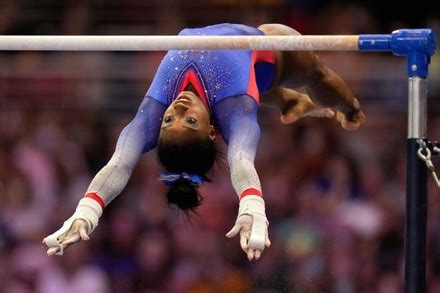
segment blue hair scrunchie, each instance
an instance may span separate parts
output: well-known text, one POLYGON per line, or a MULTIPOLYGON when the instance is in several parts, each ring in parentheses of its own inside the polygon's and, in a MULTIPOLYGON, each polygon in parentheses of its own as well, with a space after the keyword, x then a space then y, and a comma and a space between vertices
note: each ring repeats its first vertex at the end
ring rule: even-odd
POLYGON ((202 176, 201 176, 194 174, 190 174, 185 172, 181 173, 177 173, 165 172, 160 174, 159 179, 161 181, 167 186, 171 186, 172 185, 177 181, 181 179, 183 179, 187 180, 193 184, 194 185, 199 186, 205 181, 202 176))

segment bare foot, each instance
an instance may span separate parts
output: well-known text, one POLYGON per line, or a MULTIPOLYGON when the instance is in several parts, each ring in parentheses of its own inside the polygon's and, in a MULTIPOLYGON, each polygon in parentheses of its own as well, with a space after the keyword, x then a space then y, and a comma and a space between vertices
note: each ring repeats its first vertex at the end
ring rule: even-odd
POLYGON ((333 110, 329 108, 320 108, 312 101, 308 95, 296 92, 292 93, 293 91, 286 95, 282 95, 283 104, 281 108, 282 114, 280 118, 283 124, 289 124, 293 123, 302 117, 311 117, 330 118, 334 117, 335 114, 333 110))

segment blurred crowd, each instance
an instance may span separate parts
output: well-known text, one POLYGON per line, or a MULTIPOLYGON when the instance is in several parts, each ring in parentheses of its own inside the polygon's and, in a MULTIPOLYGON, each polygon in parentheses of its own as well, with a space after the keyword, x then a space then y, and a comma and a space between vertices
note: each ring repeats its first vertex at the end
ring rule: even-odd
MULTIPOLYGON (((167 204, 164 197, 165 187, 156 179, 161 170, 154 151, 145 155, 134 172, 126 188, 106 209, 97 229, 93 233, 90 240, 73 246, 61 257, 48 257, 42 239, 59 228, 72 213, 94 175, 110 158, 120 131, 132 118, 162 57, 163 52, 141 53, 80 53, 0 52, 0 292, 84 292, 375 292, 390 293, 403 291, 403 262, 405 209, 406 65, 403 59, 382 54, 362 55, 354 53, 322 53, 323 59, 345 78, 363 107, 368 122, 357 132, 344 131, 332 120, 305 118, 290 126, 280 125, 278 110, 262 105, 259 115, 262 134, 256 162, 263 189, 272 244, 258 261, 249 262, 240 248, 239 239, 226 239, 225 234, 233 225, 237 215, 238 200, 232 188, 225 160, 219 162, 211 175, 214 182, 201 187, 204 203, 190 220, 167 204)), ((383 9, 379 14, 376 7, 337 1, 293 1, 283 0, 245 1, 219 0, 186 2, 150 1, 79 1, 41 1, 41 6, 29 1, 1 1, 0 6, 0 34, 174 34, 187 25, 203 25, 219 22, 240 22, 252 25, 268 22, 279 22, 291 25, 304 33, 327 34, 384 33, 404 26, 439 26, 439 20, 428 14, 414 19, 405 19, 405 10, 385 19, 383 9), (149 17, 142 18, 139 11, 145 11, 149 17)), ((440 192, 432 180, 428 178, 428 224, 427 275, 429 292, 440 292, 440 192)), ((434 56, 430 70, 428 137, 440 140, 440 86, 440 59, 434 56)), ((226 152, 225 144, 219 140, 220 149, 226 152)), ((438 158, 434 163, 440 169, 438 158)))

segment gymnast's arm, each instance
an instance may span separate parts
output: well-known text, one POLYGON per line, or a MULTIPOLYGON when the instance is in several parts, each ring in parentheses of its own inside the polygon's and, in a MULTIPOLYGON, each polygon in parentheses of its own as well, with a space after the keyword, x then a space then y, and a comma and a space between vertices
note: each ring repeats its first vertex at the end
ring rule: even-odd
POLYGON ((250 260, 259 258, 265 247, 271 246, 267 230, 268 222, 265 213, 265 205, 262 195, 260 181, 254 165, 254 161, 260 135, 260 128, 257 121, 257 112, 258 104, 249 96, 244 95, 236 97, 230 97, 216 104, 213 110, 216 123, 225 141, 228 145, 228 149, 227 156, 232 184, 239 198, 239 212, 234 227, 225 235, 230 238, 240 234, 240 244, 250 260))
POLYGON ((214 116, 217 127, 228 146, 227 159, 230 170, 230 174, 233 187, 239 197, 248 189, 254 189, 261 193, 261 187, 259 178, 254 165, 254 161, 260 135, 260 128, 257 121, 257 112, 258 104, 251 97, 243 95, 244 96, 230 97, 225 99, 216 104, 214 108, 214 116))
POLYGON ((165 105, 152 98, 145 97, 140 106, 134 118, 122 131, 118 139, 114 153, 108 163, 95 176, 89 186, 84 197, 80 201, 73 216, 65 222, 62 228, 43 240, 49 248, 54 247, 53 251, 56 250, 57 254, 62 254, 62 239, 70 229, 78 229, 81 227, 72 226, 74 221, 80 219, 87 223, 87 233, 82 238, 86 237, 97 227, 99 218, 102 214, 103 208, 111 202, 125 187, 129 179, 134 168, 139 160, 141 155, 153 149, 156 145, 160 130, 162 116, 166 109, 165 105))
POLYGON ((102 200, 105 206, 109 204, 125 187, 129 179, 134 168, 137 164, 142 154, 151 151, 156 145, 159 134, 162 117, 166 109, 165 105, 152 98, 145 97, 139 108, 135 117, 122 131, 117 142, 115 151, 107 164, 99 171, 90 184, 87 190, 86 194, 94 193, 98 195, 102 200))

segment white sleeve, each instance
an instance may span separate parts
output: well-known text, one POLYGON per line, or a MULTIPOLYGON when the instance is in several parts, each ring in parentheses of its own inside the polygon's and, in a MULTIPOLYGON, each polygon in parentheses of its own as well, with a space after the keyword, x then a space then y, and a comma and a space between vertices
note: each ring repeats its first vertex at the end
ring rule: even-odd
POLYGON ((56 254, 63 255, 63 247, 58 240, 61 236, 69 231, 74 221, 78 219, 82 219, 86 221, 88 225, 88 234, 92 233, 97 226, 100 218, 103 212, 103 208, 121 192, 127 184, 128 180, 142 153, 146 152, 155 147, 159 135, 162 116, 167 106, 147 97, 142 103, 134 119, 124 128, 119 137, 114 154, 106 166, 97 173, 87 190, 86 196, 80 200, 78 205, 73 215, 67 220, 59 230, 46 237, 44 241, 49 248, 54 247, 60 248, 56 254))
MULTIPOLYGON (((125 187, 130 177, 132 172, 143 153, 147 152, 156 146, 161 124, 162 116, 166 108, 165 105, 153 99, 147 97, 141 104, 137 113, 133 120, 123 129, 118 139, 114 153, 109 161, 96 175, 91 182, 87 190, 86 194, 95 193, 99 198, 98 205, 93 204, 94 210, 101 208, 98 217, 93 216, 92 218, 99 218, 102 213, 102 208, 110 203, 116 196, 120 194, 125 187)), ((77 213, 85 210, 90 211, 90 204, 84 204, 84 202, 90 203, 91 198, 82 198, 77 208, 77 213)), ((97 222, 92 224, 91 230, 95 229, 97 222)), ((87 211, 82 214, 89 214, 87 211)))
POLYGON ((252 119, 240 119, 240 122, 235 125, 236 127, 234 131, 232 129, 228 146, 228 162, 230 170, 231 182, 238 196, 241 196, 244 191, 252 189, 255 190, 260 191, 260 194, 252 194, 255 195, 261 195, 261 185, 254 163, 255 156, 259 138, 260 136, 260 129, 256 120, 252 119))
POLYGON ((246 195, 261 195, 261 187, 259 178, 254 165, 254 161, 260 135, 260 129, 257 118, 258 105, 254 99, 244 94, 243 96, 229 97, 216 104, 214 110, 214 118, 221 134, 228 146, 227 156, 228 164, 230 169, 231 181, 236 192, 239 197, 246 191, 246 195))

